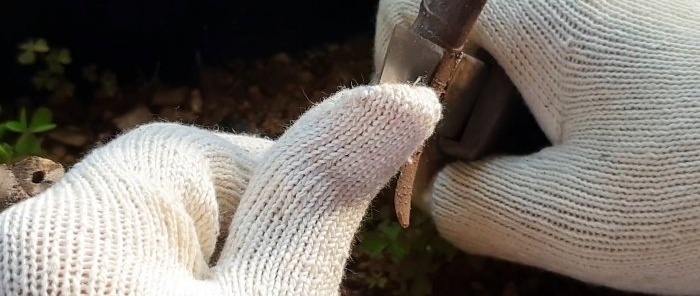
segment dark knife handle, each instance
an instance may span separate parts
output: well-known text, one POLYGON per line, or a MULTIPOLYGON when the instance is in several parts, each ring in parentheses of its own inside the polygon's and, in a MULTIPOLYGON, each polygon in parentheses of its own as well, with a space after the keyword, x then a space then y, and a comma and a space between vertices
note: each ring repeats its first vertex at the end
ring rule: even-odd
POLYGON ((460 50, 466 41, 470 31, 476 22, 487 0, 423 0, 417 17, 413 24, 414 31, 429 40, 449 50, 460 50))

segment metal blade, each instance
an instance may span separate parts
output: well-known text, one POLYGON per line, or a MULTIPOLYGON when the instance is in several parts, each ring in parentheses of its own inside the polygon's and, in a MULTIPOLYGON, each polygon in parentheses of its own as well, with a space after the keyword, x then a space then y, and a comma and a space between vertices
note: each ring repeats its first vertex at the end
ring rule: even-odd
POLYGON ((424 83, 429 83, 439 63, 445 52, 441 47, 415 33, 409 29, 404 28, 400 26, 396 26, 393 31, 384 61, 379 82, 412 83, 422 77, 424 83))
MULTIPOLYGON (((422 83, 430 84, 437 69, 441 60, 446 52, 443 48, 413 31, 399 26, 394 27, 379 79, 379 83, 416 83, 420 78, 422 83)), ((408 227, 410 218, 412 188, 418 161, 420 157, 420 151, 413 157, 415 161, 403 167, 398 181, 394 204, 398 220, 403 228, 408 227)))

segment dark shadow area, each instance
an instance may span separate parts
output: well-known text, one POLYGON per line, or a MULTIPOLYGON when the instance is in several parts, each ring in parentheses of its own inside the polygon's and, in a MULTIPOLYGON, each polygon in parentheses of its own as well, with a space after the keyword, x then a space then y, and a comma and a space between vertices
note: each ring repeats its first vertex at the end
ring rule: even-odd
POLYGON ((239 58, 251 59, 265 57, 280 51, 294 52, 356 36, 369 36, 373 35, 376 0, 342 1, 325 1, 317 0, 295 1, 175 0, 169 1, 105 0, 99 1, 77 0, 10 0, 0 12, 0 68, 10 70, 9 79, 4 79, 0 85, 2 97, 14 97, 30 87, 16 62, 16 46, 26 38, 43 37, 55 44, 71 48, 76 64, 95 63, 125 76, 142 75, 149 78, 157 69, 161 81, 177 84, 188 83, 195 79, 198 55, 204 65, 219 64, 224 61, 239 58))

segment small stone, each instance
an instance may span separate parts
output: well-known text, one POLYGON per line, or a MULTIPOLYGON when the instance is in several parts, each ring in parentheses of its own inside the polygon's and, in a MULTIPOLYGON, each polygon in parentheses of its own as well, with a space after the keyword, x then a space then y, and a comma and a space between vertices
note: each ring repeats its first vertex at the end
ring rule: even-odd
POLYGON ((168 89, 159 89, 154 95, 152 99, 152 105, 157 106, 177 106, 183 104, 190 93, 189 89, 185 87, 178 87, 180 88, 168 89))
POLYGON ((113 123, 120 131, 124 131, 130 129, 134 127, 148 122, 153 119, 153 115, 149 109, 146 106, 140 105, 130 111, 126 113, 119 117, 113 119, 113 123))
POLYGON ((60 144, 56 144, 58 145, 54 145, 50 150, 51 153, 59 158, 63 158, 67 153, 67 150, 65 146, 60 144))
POLYGON ((0 163, 0 212, 8 208, 12 205, 16 203, 25 199, 29 198, 29 196, 22 188, 18 182, 14 174, 10 168, 6 165, 0 163))
POLYGON ((67 145, 75 147, 82 147, 86 144, 89 139, 85 132, 81 130, 76 127, 66 127, 68 128, 59 129, 52 131, 47 134, 47 137, 57 142, 67 145))
POLYGON ((287 54, 283 52, 275 54, 272 58, 272 61, 283 64, 288 64, 292 61, 291 57, 287 54))
POLYGON ((34 196, 44 191, 60 180, 64 175, 65 171, 62 165, 52 160, 39 157, 33 156, 24 159, 12 165, 11 169, 19 184, 26 193, 30 196, 34 196))
POLYGON ((203 99, 201 95, 201 93, 198 89, 194 89, 191 93, 190 98, 190 109, 195 113, 200 113, 202 112, 203 104, 203 99))
POLYGON ((196 114, 190 111, 183 111, 172 107, 168 107, 163 109, 159 114, 159 118, 160 117, 168 121, 175 122, 181 122, 192 123, 196 120, 197 116, 196 114))

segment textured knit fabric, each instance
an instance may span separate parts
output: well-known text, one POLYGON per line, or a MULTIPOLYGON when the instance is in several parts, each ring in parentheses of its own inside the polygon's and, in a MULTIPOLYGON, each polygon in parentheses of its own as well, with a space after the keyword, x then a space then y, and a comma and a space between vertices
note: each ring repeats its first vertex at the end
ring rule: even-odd
POLYGON ((433 91, 423 86, 378 85, 343 90, 309 110, 276 141, 224 134, 190 126, 168 123, 153 123, 139 127, 94 150, 68 172, 62 180, 42 194, 13 206, 0 215, 0 295, 337 295, 354 234, 373 196, 381 189, 433 131, 442 111, 433 91), (216 265, 210 268, 207 264, 215 245, 219 227, 220 204, 217 200, 239 200, 224 248, 216 265))
MULTIPOLYGON (((473 39, 491 53, 515 83, 541 126, 555 145, 525 157, 501 156, 471 163, 455 163, 438 174, 424 206, 432 215, 441 234, 464 251, 513 261, 557 272, 588 282, 626 290, 663 294, 700 294, 700 1, 624 0, 490 0, 475 29, 473 39)), ((418 9, 418 0, 382 0, 379 5, 375 55, 378 66, 386 49, 389 33, 395 24, 406 25, 412 22, 418 9)))

